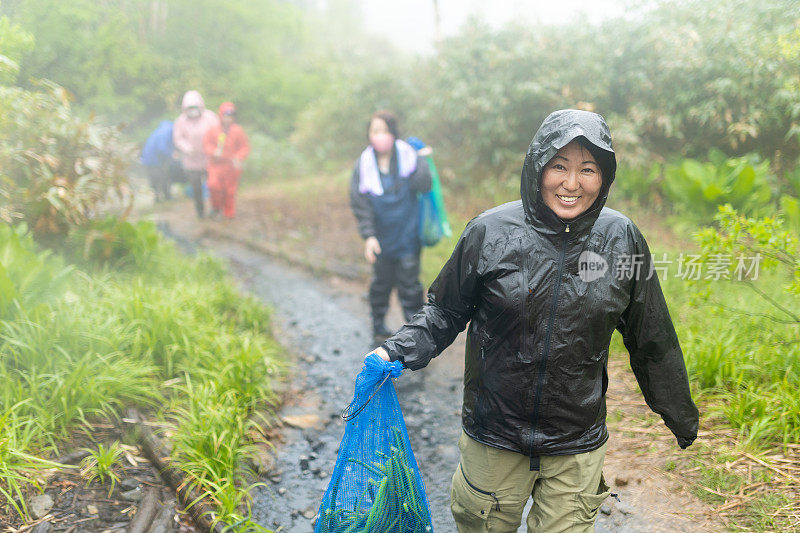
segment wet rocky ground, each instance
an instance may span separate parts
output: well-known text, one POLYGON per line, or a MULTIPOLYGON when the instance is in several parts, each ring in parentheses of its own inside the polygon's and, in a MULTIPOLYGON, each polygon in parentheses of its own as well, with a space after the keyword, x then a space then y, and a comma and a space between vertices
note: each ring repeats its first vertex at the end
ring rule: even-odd
MULTIPOLYGON (((6 522, 0 513, 0 531, 42 533, 62 532, 67 533, 121 533, 130 530, 136 520, 138 524, 138 531, 149 533, 165 533, 169 532, 194 533, 198 531, 189 517, 178 512, 173 491, 160 477, 158 472, 142 454, 138 446, 122 444, 123 456, 114 470, 117 479, 112 485, 110 477, 89 482, 81 475, 81 459, 88 455, 82 448, 58 458, 60 463, 73 466, 52 472, 43 485, 42 492, 27 499, 27 507, 31 520, 17 530, 6 522), (144 507, 147 520, 137 516, 144 507)), ((98 434, 106 433, 118 441, 123 439, 123 428, 110 427, 100 430, 98 434)), ((110 444, 111 440, 106 439, 106 445, 110 444)))
MULTIPOLYGON (((202 246, 213 248, 215 254, 230 261, 232 269, 245 288, 258 296, 273 309, 282 344, 295 353, 296 363, 286 396, 288 400, 279 413, 284 422, 275 445, 276 463, 266 477, 265 486, 254 491, 253 514, 258 523, 276 531, 296 533, 312 531, 317 512, 336 460, 339 442, 345 430, 339 413, 352 399, 355 377, 360 370, 364 354, 371 349, 364 287, 338 279, 312 275, 236 243, 205 239, 202 246)), ((413 450, 425 483, 435 531, 454 532, 455 528, 449 508, 450 479, 459 459, 456 443, 460 432, 461 381, 463 365, 457 342, 421 372, 406 371, 395 382, 413 450)), ((608 500, 601 509, 595 530, 602 532, 700 531, 700 524, 675 516, 666 518, 655 509, 636 507, 636 492, 652 490, 642 479, 631 480, 618 474, 609 478, 625 484, 614 489, 621 501, 608 500)))

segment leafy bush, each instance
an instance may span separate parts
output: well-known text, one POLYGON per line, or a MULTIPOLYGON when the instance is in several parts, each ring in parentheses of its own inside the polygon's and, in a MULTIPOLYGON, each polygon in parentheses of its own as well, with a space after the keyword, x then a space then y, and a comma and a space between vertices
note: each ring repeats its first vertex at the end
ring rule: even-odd
MULTIPOLYGON (((785 228, 782 219, 774 217, 751 218, 742 215, 729 205, 719 206, 715 219, 719 228, 706 228, 696 233, 696 239, 702 247, 704 258, 708 259, 721 254, 742 254, 762 257, 761 270, 768 272, 775 271, 786 283, 784 287, 787 293, 796 296, 800 295, 800 241, 797 234, 785 228)), ((793 313, 779 308, 774 300, 765 299, 794 321, 800 323, 800 318, 793 313)), ((745 280, 746 284, 758 292, 752 280, 745 280)))
POLYGON ((108 265, 116 267, 133 266, 143 270, 154 260, 162 244, 161 238, 155 224, 150 221, 141 221, 133 223, 117 217, 108 216, 102 219, 92 220, 83 226, 74 229, 70 233, 65 252, 76 254, 76 259, 99 265, 108 265))
POLYGON ((784 227, 780 218, 747 218, 728 205, 721 206, 715 220, 718 226, 706 228, 695 235, 701 247, 701 261, 708 265, 725 257, 746 256, 760 259, 758 270, 740 280, 735 271, 737 263, 732 261, 720 279, 699 281, 693 297, 695 310, 681 315, 685 318, 679 328, 685 343, 689 373, 705 394, 720 398, 713 410, 741 431, 745 445, 759 447, 773 442, 794 443, 800 442, 797 387, 800 382, 800 315, 797 304, 800 293, 800 245, 797 235, 784 227))
POLYGON ((660 205, 663 201, 660 185, 662 181, 662 165, 654 163, 648 168, 641 168, 623 164, 618 166, 610 197, 614 202, 620 199, 629 201, 639 205, 646 205, 651 209, 660 205))
POLYGON ((787 193, 782 194, 779 199, 779 205, 788 225, 800 234, 800 166, 794 168, 791 172, 787 172, 784 176, 788 186, 787 193))
POLYGON ((72 269, 64 264, 60 258, 47 251, 37 251, 31 237, 24 232, 24 226, 16 229, 0 224, 0 320, 15 317, 21 311, 33 311, 39 306, 57 300, 63 293, 72 269))
POLYGON ((250 183, 262 183, 266 181, 296 176, 311 170, 307 160, 298 150, 296 146, 290 143, 285 139, 281 140, 255 131, 249 137, 251 152, 245 163, 242 177, 243 181, 250 183))
POLYGON ((117 129, 101 127, 93 122, 80 119, 73 115, 66 90, 49 82, 41 81, 39 91, 28 91, 13 87, 0 86, 0 106, 4 111, 0 117, 0 219, 8 223, 26 222, 38 239, 56 243, 65 236, 70 228, 86 224, 112 191, 122 199, 128 196, 125 180, 125 170, 130 157, 130 147, 121 143, 117 129))
POLYGON ((19 62, 23 54, 33 48, 34 43, 32 35, 24 30, 17 24, 12 23, 6 16, 0 16, 0 52, 0 83, 13 83, 16 79, 19 69, 19 62))
POLYGON ((599 112, 607 117, 621 161, 639 169, 671 157, 701 158, 714 146, 733 156, 755 153, 776 163, 776 172, 793 165, 800 153, 797 136, 800 131, 800 80, 795 66, 800 55, 800 34, 796 27, 796 1, 788 0, 769 2, 674 0, 644 3, 629 16, 593 24, 581 24, 566 31, 561 27, 509 24, 497 29, 473 20, 464 24, 457 34, 444 40, 434 56, 413 62, 388 56, 379 64, 360 62, 355 75, 345 70, 340 82, 330 84, 297 120, 298 139, 310 157, 322 160, 332 157, 351 162, 364 142, 362 119, 378 106, 394 108, 414 133, 435 148, 440 169, 451 168, 467 182, 504 180, 509 175, 519 176, 523 155, 536 129, 547 114, 558 108, 576 107, 599 112))
POLYGON ((698 217, 711 217, 716 211, 718 205, 730 204, 736 209, 755 214, 767 207, 771 196, 769 162, 765 161, 757 162, 757 157, 726 158, 719 150, 710 150, 708 162, 702 162, 692 159, 686 159, 678 164, 667 165, 662 185, 665 193, 679 211, 698 217))

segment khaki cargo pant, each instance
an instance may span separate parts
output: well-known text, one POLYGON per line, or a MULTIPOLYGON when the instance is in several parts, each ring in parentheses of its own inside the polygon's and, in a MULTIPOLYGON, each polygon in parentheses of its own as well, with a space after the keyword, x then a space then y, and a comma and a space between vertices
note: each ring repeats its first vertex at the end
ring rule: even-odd
POLYGON ((461 460, 453 477, 451 491, 451 508, 459 533, 498 532, 517 533, 527 500, 533 496, 533 505, 527 517, 528 533, 588 533, 594 531, 594 522, 600 505, 610 493, 602 475, 606 444, 596 450, 582 454, 559 456, 541 456, 539 471, 530 471, 530 458, 524 455, 484 445, 469 437, 463 431, 459 441, 461 460))

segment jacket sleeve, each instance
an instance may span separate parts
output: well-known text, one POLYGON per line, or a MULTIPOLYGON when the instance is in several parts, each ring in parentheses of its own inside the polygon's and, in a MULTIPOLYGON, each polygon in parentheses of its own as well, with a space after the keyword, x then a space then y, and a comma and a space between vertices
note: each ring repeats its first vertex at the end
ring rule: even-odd
POLYGON ((629 304, 621 317, 617 328, 622 335, 624 343, 630 355, 631 366, 648 406, 661 417, 676 437, 681 448, 686 448, 696 439, 699 425, 699 412, 692 399, 682 351, 656 273, 651 271, 652 260, 647 243, 639 231, 633 226, 629 233, 633 241, 632 252, 642 259, 641 270, 632 278, 629 304))
POLYGON ((171 159, 173 150, 173 144, 171 131, 164 129, 162 129, 154 139, 154 147, 156 156, 161 164, 171 159))
POLYGON ((192 153, 193 148, 189 140, 185 122, 181 115, 175 122, 173 130, 173 142, 176 148, 181 152, 187 154, 192 153))
POLYGON ((211 127, 205 132, 203 136, 203 151, 208 157, 212 157, 216 151, 217 146, 218 142, 219 133, 216 128, 211 127))
POLYGON ((427 157, 423 157, 417 156, 417 166, 414 172, 409 177, 411 190, 417 193, 428 193, 431 189, 432 179, 427 157))
POLYGON ((352 210, 356 219, 359 233, 361 237, 365 239, 376 235, 375 224, 375 217, 368 193, 361 193, 359 190, 359 168, 357 162, 352 175, 350 190, 350 201, 352 210))
POLYGON ((430 361, 450 345, 471 319, 476 308, 481 280, 480 274, 483 240, 485 229, 473 220, 467 227, 461 236, 451 256, 429 289, 427 302, 411 321, 381 345, 387 352, 391 360, 400 360, 405 367, 415 370, 425 367, 430 361))

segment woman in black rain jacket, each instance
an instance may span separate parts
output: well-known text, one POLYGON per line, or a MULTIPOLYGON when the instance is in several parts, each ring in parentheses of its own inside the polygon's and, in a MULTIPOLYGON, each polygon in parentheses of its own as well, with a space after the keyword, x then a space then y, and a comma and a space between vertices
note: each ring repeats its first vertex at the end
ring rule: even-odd
MULTIPOLYGON (((586 111, 560 110, 547 117, 531 141, 522 170, 521 199, 484 212, 468 223, 453 253, 429 289, 427 305, 376 351, 383 359, 398 360, 413 371, 422 368, 446 348, 469 323, 466 346, 462 418, 461 461, 453 480, 453 511, 460 531, 479 531, 494 513, 513 532, 514 517, 500 516, 512 511, 518 525, 527 497, 534 496, 534 508, 528 518, 530 531, 591 530, 599 503, 608 493, 598 469, 583 471, 576 478, 592 478, 586 486, 560 482, 555 462, 604 452, 608 434, 605 422, 608 350, 614 329, 621 331, 634 373, 649 407, 661 416, 683 449, 698 436, 698 411, 691 398, 683 355, 644 238, 630 219, 604 205, 615 175, 616 161, 607 124, 600 115, 586 111), (511 489, 493 473, 508 459, 531 473, 519 479, 508 472, 501 477, 515 480, 511 489), (553 512, 547 507, 564 493, 576 493, 575 504, 558 504, 553 512)), ((593 463, 602 467, 602 453, 593 463)))

